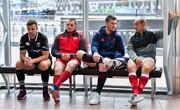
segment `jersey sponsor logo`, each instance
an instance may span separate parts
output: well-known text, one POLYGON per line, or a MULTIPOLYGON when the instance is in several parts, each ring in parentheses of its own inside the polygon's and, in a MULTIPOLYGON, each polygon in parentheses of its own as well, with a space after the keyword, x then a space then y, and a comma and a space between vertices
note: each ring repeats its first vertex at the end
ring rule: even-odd
POLYGON ((25 46, 20 46, 20 48, 25 48, 25 46))
POLYGON ((32 52, 36 52, 37 53, 43 51, 40 49, 36 50, 32 50, 32 52))
POLYGON ((28 42, 25 43, 26 46, 30 46, 30 43, 28 42))
POLYGON ((104 38, 101 38, 100 41, 103 42, 105 41, 104 38))
POLYGON ((74 40, 78 40, 78 38, 77 37, 73 37, 74 40))
POLYGON ((42 46, 42 49, 48 49, 46 50, 50 49, 46 47, 47 46, 42 46))
POLYGON ((40 47, 41 46, 40 42, 35 43, 37 44, 37 47, 40 47))

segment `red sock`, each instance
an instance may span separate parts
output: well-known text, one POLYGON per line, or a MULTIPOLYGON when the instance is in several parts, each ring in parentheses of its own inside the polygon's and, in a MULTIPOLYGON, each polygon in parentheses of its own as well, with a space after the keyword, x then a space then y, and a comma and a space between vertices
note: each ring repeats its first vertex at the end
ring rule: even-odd
POLYGON ((58 80, 60 77, 60 75, 54 75, 53 82, 54 85, 58 80))
POLYGON ((138 77, 135 75, 129 75, 129 80, 132 87, 132 93, 134 93, 139 94, 138 85, 138 77))
POLYGON ((139 93, 143 93, 142 92, 146 85, 148 81, 149 77, 145 76, 141 76, 139 82, 139 93))
POLYGON ((71 73, 69 71, 65 70, 60 76, 56 83, 55 84, 57 87, 58 89, 62 83, 68 79, 71 75, 71 73))

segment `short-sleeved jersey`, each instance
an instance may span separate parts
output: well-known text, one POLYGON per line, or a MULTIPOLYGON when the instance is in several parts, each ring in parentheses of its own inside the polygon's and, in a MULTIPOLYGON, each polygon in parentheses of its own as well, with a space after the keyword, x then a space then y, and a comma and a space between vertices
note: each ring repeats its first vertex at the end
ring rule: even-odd
MULTIPOLYGON (((36 58, 42 56, 42 51, 49 51, 48 40, 46 36, 40 32, 37 32, 36 37, 33 39, 29 39, 31 38, 27 35, 29 34, 27 33, 21 37, 20 42, 20 50, 26 50, 28 52, 28 56, 32 58, 36 58)), ((50 59, 50 54, 49 57, 50 59)))

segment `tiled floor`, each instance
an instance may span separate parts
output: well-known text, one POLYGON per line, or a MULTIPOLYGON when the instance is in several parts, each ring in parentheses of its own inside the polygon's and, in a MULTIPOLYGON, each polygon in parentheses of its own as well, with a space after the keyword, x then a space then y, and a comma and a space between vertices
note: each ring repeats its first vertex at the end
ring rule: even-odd
POLYGON ((84 96, 84 92, 76 92, 72 94, 74 95, 70 98, 68 94, 68 91, 62 91, 61 94, 61 101, 59 104, 55 104, 52 99, 49 101, 43 101, 41 91, 39 90, 28 90, 29 93, 26 99, 21 101, 17 101, 16 98, 18 91, 12 91, 11 94, 5 94, 8 92, 4 90, 0 90, 0 109, 3 110, 21 110, 19 109, 26 110, 33 110, 31 109, 38 110, 47 110, 45 109, 52 110, 56 109, 61 110, 180 110, 180 97, 178 96, 174 96, 158 95, 157 94, 156 99, 152 100, 150 99, 150 95, 148 94, 143 94, 144 98, 145 97, 144 101, 140 102, 137 107, 131 107, 131 105, 127 102, 129 95, 130 94, 120 93, 111 93, 103 92, 101 98, 101 103, 98 105, 89 105, 88 100, 89 99, 84 96))

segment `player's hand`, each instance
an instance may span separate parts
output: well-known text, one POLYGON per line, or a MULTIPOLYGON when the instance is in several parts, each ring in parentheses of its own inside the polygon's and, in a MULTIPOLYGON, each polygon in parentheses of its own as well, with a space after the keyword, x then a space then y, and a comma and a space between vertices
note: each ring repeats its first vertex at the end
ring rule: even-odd
POLYGON ((101 62, 100 61, 101 56, 97 53, 94 53, 93 58, 94 62, 99 63, 97 62, 101 62))
POLYGON ((24 64, 27 65, 31 66, 33 63, 31 57, 26 57, 24 61, 24 64))
POLYGON ((143 57, 138 57, 135 62, 137 66, 142 66, 143 57))
POLYGON ((63 54, 62 54, 61 58, 63 59, 61 60, 68 61, 70 58, 70 54, 65 53, 63 54))

